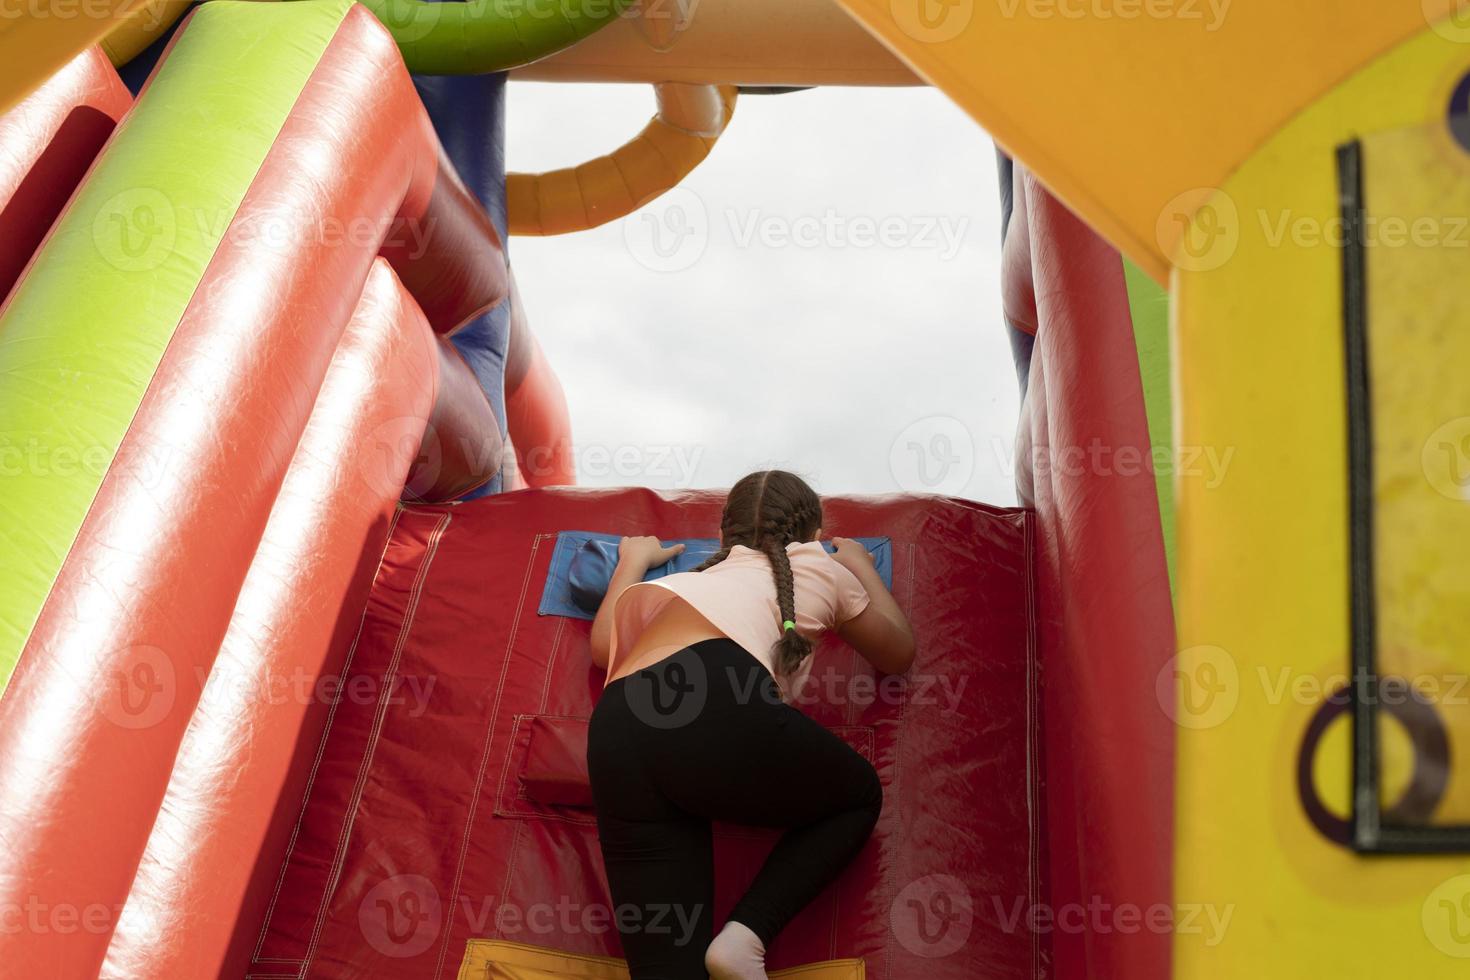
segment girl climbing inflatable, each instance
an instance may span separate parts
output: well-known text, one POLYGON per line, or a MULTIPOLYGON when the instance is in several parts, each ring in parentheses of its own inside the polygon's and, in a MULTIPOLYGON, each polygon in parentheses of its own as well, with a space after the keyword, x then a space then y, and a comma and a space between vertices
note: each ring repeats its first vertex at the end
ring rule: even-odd
POLYGON ((617 569, 591 631, 592 659, 608 668, 608 682, 589 723, 588 758, 598 829, 617 923, 633 980, 687 980, 709 974, 717 980, 765 980, 764 952, 779 931, 841 871, 867 840, 880 814, 883 792, 873 766, 841 739, 788 703, 810 671, 811 636, 833 628, 881 672, 902 674, 913 661, 912 629, 859 543, 839 538, 830 557, 821 544, 821 500, 802 479, 782 470, 755 472, 733 486, 723 511, 720 550, 694 570, 642 583, 644 575, 684 550, 649 537, 622 538, 617 569), (787 829, 718 936, 714 937, 712 820, 787 829))

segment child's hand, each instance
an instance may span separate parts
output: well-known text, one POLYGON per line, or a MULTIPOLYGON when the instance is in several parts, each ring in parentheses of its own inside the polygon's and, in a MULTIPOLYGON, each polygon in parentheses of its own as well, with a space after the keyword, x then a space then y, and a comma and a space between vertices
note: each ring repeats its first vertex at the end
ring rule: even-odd
POLYGON ((625 536, 620 539, 619 548, 619 562, 641 565, 646 570, 661 566, 685 550, 685 545, 681 543, 665 548, 658 538, 653 536, 625 536))
POLYGON ((874 559, 871 553, 859 542, 850 538, 834 537, 833 541, 835 548, 834 558, 851 569, 856 564, 865 565, 871 568, 874 564, 874 559))

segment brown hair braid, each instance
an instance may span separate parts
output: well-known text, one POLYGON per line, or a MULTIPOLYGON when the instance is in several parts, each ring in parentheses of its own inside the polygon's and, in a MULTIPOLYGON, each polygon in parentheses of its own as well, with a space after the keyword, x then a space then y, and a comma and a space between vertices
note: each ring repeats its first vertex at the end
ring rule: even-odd
MULTIPOLYGON (((734 485, 727 498, 721 521, 721 549, 693 570, 702 571, 724 561, 733 546, 740 545, 762 552, 770 561, 782 622, 796 619, 793 575, 786 549, 787 544, 812 540, 821 526, 822 510, 819 497, 799 476, 783 470, 767 470, 749 474, 734 485)), ((811 642, 795 630, 783 630, 773 649, 777 674, 782 677, 791 674, 811 652, 811 642)))

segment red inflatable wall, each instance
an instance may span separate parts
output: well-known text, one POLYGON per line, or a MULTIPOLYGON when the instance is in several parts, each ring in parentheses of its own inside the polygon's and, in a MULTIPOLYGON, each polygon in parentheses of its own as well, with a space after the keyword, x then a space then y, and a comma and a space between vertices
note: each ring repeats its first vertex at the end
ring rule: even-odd
MULTIPOLYGON (((268 870, 275 899, 249 939, 259 944, 251 975, 335 977, 455 977, 469 937, 499 937, 580 952, 617 954, 617 937, 608 927, 606 890, 591 809, 538 802, 533 772, 549 758, 579 759, 578 720, 588 718, 604 676, 588 659, 588 622, 536 614, 558 529, 588 529, 678 537, 715 535, 722 498, 709 492, 661 496, 645 490, 538 490, 477 500, 451 509, 406 509, 398 519, 381 567, 287 854, 268 870)), ((828 533, 891 536, 895 548, 894 591, 916 626, 919 661, 900 687, 876 688, 870 668, 839 640, 823 641, 814 672, 820 685, 803 709, 845 737, 876 764, 885 786, 885 807, 875 836, 853 866, 777 940, 773 966, 864 955, 870 977, 962 980, 1036 977, 1045 939, 1023 925, 1040 894, 1034 748, 1034 667, 1029 515, 945 498, 829 500, 828 533)), ((717 827, 717 916, 728 910, 772 843, 770 833, 717 827)))
POLYGON ((1157 678, 1173 655, 1173 619, 1154 477, 1150 469, 1120 465, 1122 459, 1150 459, 1150 443, 1122 263, 1119 255, 1017 165, 1015 204, 1005 250, 1005 308, 1016 324, 1035 324, 1036 337, 1018 441, 1017 478, 1024 502, 1034 504, 1038 534, 1037 556, 1049 877, 1054 975, 1062 980, 1114 978, 1165 980, 1170 976, 1170 933, 1136 927, 1155 907, 1172 903, 1174 731, 1155 694, 1157 678))

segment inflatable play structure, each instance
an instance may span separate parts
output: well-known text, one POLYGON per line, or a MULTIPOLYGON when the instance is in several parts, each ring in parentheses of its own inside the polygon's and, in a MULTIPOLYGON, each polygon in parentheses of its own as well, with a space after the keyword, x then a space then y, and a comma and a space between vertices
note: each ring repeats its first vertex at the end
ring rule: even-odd
MULTIPOLYGON (((571 233, 628 215, 675 185, 739 125, 738 100, 810 85, 936 85, 1000 145, 1003 309, 953 313, 1009 333, 1023 386, 1016 509, 917 494, 829 498, 827 532, 870 539, 919 638, 912 676, 882 679, 837 640, 820 646, 805 709, 874 762, 886 789, 883 816, 861 857, 774 945, 773 976, 897 980, 1201 980, 1228 977, 1463 977, 1470 961, 1470 394, 1470 309, 1455 286, 1470 245, 1470 25, 1453 2, 1011 3, 924 0, 424 2, 102 0, 87 6, 43 2, 0 21, 0 972, 26 978, 623 978, 585 780, 586 720, 603 683, 585 648, 609 533, 713 538, 719 493, 576 489, 566 401, 510 274, 508 235, 571 233), (652 84, 658 110, 646 129, 607 156, 551 174, 506 174, 502 122, 506 77, 652 84)), ((771 833, 716 827, 720 916, 757 870, 771 833)))

